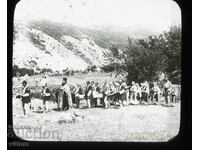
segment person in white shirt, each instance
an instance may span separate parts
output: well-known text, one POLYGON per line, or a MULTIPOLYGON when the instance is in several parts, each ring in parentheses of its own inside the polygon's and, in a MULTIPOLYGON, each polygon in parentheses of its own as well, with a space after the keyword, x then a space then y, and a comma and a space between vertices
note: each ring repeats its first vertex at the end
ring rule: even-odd
POLYGON ((136 89, 137 87, 136 94, 136 98, 139 102, 141 98, 141 88, 139 84, 137 82, 136 85, 136 89))
POLYGON ((130 99, 131 101, 135 101, 136 99, 136 93, 137 89, 136 85, 134 81, 132 81, 132 84, 130 90, 130 99))
POLYGON ((147 104, 148 103, 149 91, 149 86, 147 81, 145 81, 145 82, 141 84, 141 92, 142 96, 141 100, 142 98, 141 103, 143 104, 147 104))
POLYGON ((91 81, 86 81, 86 86, 85 93, 85 97, 87 104, 88 108, 91 108, 91 101, 93 97, 92 92, 93 92, 93 88, 90 82, 91 81))
POLYGON ((47 75, 45 74, 44 73, 41 79, 41 85, 44 86, 45 86, 45 85, 47 82, 47 75))
POLYGON ((152 100, 154 104, 157 104, 159 99, 160 92, 160 88, 158 86, 156 82, 154 82, 153 85, 152 92, 153 90, 152 96, 152 100))
POLYGON ((177 89, 175 85, 172 85, 171 92, 171 101, 172 105, 174 103, 176 103, 177 95, 177 89))
POLYGON ((81 85, 79 84, 77 84, 77 87, 75 91, 75 99, 76 107, 79 108, 80 100, 85 98, 84 97, 84 95, 85 97, 84 92, 81 85))
POLYGON ((94 86, 93 95, 93 99, 95 102, 95 107, 99 106, 100 104, 100 100, 103 96, 101 92, 100 91, 100 87, 98 82, 95 82, 94 86))
POLYGON ((139 94, 140 96, 139 86, 138 88, 139 84, 137 82, 136 84, 133 80, 132 85, 130 89, 130 98, 131 104, 138 104, 139 102, 137 98, 139 94))
POLYGON ((47 83, 44 83, 46 84, 42 86, 43 88, 41 95, 43 100, 43 110, 46 112, 50 111, 49 110, 49 103, 51 95, 51 91, 50 90, 47 86, 47 83))
POLYGON ((23 115, 29 115, 30 111, 30 101, 31 103, 30 89, 27 83, 28 82, 24 80, 22 83, 22 93, 21 94, 16 96, 16 98, 21 98, 22 104, 23 115))
POLYGON ((163 86, 164 90, 164 94, 166 105, 170 105, 170 94, 171 92, 172 84, 166 77, 164 80, 164 85, 163 86))

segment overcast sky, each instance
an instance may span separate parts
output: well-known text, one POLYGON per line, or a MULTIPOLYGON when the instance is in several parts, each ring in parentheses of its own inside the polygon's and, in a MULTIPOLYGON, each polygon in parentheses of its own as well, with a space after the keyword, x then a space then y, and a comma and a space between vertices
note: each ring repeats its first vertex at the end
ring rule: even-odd
POLYGON ((142 28, 150 30, 153 32, 163 32, 164 30, 168 30, 171 25, 181 25, 181 12, 177 4, 171 0, 21 0, 17 5, 15 11, 15 20, 20 21, 26 23, 33 20, 51 20, 49 21, 64 23, 77 25, 82 27, 101 26, 109 26, 115 28, 128 28, 137 29, 142 28))

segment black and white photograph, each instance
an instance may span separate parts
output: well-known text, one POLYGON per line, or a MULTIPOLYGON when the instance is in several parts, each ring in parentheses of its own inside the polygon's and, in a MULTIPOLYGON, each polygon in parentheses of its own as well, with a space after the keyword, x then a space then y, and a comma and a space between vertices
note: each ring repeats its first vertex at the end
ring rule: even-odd
POLYGON ((12 113, 13 123, 12 127, 16 136, 27 141, 61 141, 106 142, 167 142, 179 135, 181 112, 181 65, 182 43, 182 25, 181 10, 178 4, 172 0, 22 0, 17 3, 14 11, 13 32, 12 71, 12 113))

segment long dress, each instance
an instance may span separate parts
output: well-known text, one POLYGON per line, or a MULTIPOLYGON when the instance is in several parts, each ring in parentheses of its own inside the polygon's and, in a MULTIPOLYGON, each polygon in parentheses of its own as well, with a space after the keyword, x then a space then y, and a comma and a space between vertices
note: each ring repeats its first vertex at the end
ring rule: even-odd
POLYGON ((69 109, 68 101, 68 97, 66 92, 62 89, 58 89, 58 90, 56 94, 57 104, 59 110, 63 110, 66 109, 64 108, 69 109))

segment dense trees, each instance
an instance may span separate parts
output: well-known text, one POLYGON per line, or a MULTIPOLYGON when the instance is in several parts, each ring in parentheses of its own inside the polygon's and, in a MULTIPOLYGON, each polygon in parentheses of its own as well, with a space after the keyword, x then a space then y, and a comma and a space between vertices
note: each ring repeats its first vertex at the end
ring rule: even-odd
POLYGON ((23 76, 27 74, 30 75, 28 76, 34 75, 34 70, 33 69, 21 68, 20 68, 16 65, 14 65, 12 70, 13 74, 13 76, 23 76))
POLYGON ((109 62, 107 66, 112 66, 116 72, 118 74, 126 72, 127 74, 127 78, 128 82, 133 80, 138 82, 142 82, 146 80, 151 81, 157 80, 160 73, 165 73, 170 79, 174 83, 180 83, 181 79, 181 27, 172 26, 169 31, 164 33, 157 36, 156 35, 150 36, 146 39, 142 39, 133 41, 128 37, 128 44, 126 48, 122 50, 120 50, 114 45, 111 47, 109 52, 105 53, 105 56, 109 62))
POLYGON ((169 32, 165 32, 164 35, 166 39, 166 47, 164 51, 167 58, 170 58, 167 61, 166 72, 171 79, 175 82, 181 83, 181 28, 176 26, 173 26, 170 30, 169 32))

